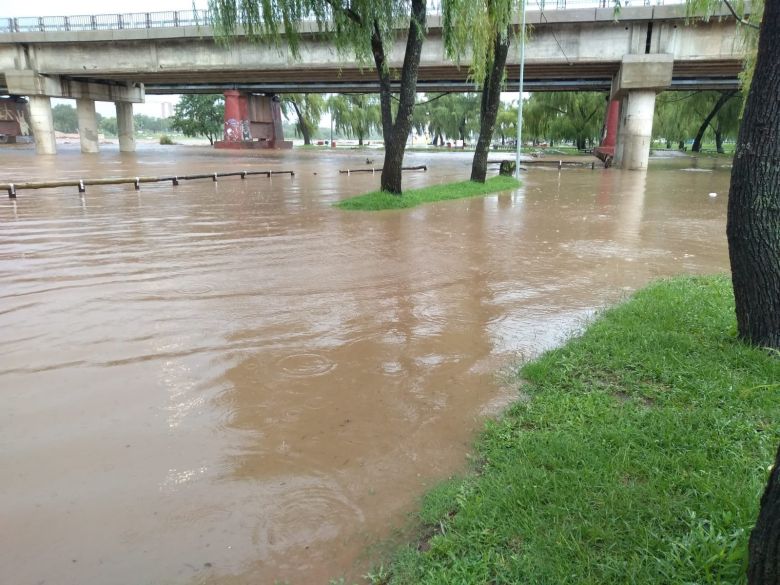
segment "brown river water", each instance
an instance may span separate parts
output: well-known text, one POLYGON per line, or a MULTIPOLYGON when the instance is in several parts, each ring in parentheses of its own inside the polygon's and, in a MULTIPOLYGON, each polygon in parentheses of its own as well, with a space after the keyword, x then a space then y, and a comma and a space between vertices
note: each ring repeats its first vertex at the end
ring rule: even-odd
MULTIPOLYGON (((193 147, 142 147, 136 155, 120 155, 111 146, 98 156, 80 155, 77 146, 61 146, 57 157, 36 157, 31 150, 0 150, 0 180, 174 174, 252 169, 294 169, 297 175, 151 185, 90 187, 83 198, 72 188, 20 192, 16 202, 0 197, 0 582, 12 585, 87 585, 323 583, 342 574, 354 580, 380 556, 381 544, 406 523, 424 489, 465 468, 470 445, 485 417, 498 413, 519 391, 508 375, 512 366, 564 340, 594 313, 656 277, 727 271, 725 216, 729 169, 722 160, 654 159, 649 173, 609 170, 532 168, 518 191, 383 213, 342 212, 331 203, 378 187, 379 174, 339 175, 336 169, 366 167, 366 153, 302 151, 246 156, 193 147)), ((409 153, 406 164, 429 164, 429 171, 405 174, 406 188, 468 178, 471 154, 409 153)))

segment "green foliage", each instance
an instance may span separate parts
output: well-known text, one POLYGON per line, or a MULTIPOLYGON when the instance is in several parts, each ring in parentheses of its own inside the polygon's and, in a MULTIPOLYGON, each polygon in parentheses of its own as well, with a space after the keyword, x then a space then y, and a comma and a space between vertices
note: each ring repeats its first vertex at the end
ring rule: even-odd
POLYGON ((66 133, 74 133, 78 132, 78 118, 76 109, 72 106, 67 104, 57 104, 52 109, 53 122, 55 130, 66 133))
POLYGON ((778 440, 780 360, 768 352, 740 343, 736 338, 733 298, 728 276, 680 278, 659 282, 636 294, 629 302, 605 312, 584 334, 522 368, 524 399, 514 404, 502 419, 489 423, 477 446, 478 473, 446 484, 425 500, 426 546, 404 549, 391 567, 393 584, 550 583, 596 585, 614 583, 686 585, 697 584, 744 584, 748 534, 756 516, 759 500, 778 440))
MULTIPOLYGON (((654 138, 666 140, 670 145, 693 140, 697 132, 717 103, 723 93, 716 91, 696 91, 687 93, 668 91, 659 94, 656 103, 653 131, 654 138)), ((711 120, 705 133, 705 141, 736 139, 739 126, 743 100, 742 93, 735 93, 711 120)))
POLYGON ((149 116, 141 114, 136 114, 133 116, 135 132, 143 134, 156 134, 168 131, 172 129, 171 124, 172 119, 149 116))
MULTIPOLYGON (((738 31, 739 38, 747 55, 742 72, 740 76, 743 91, 747 94, 751 84, 756 61, 756 55, 758 43, 758 27, 762 20, 765 0, 751 0, 747 2, 743 0, 733 0, 731 4, 741 21, 738 31)), ((716 9, 723 9, 724 3, 720 0, 685 0, 688 17, 702 17, 706 22, 710 19, 716 9)))
POLYGON ((315 21, 320 33, 328 37, 342 56, 353 56, 364 62, 371 62, 373 57, 371 50, 371 36, 374 30, 378 30, 384 46, 391 46, 395 33, 394 29, 409 19, 409 9, 407 0, 352 0, 348 3, 334 2, 327 0, 208 0, 216 34, 225 42, 230 42, 231 36, 237 32, 239 24, 250 39, 279 47, 283 44, 289 48, 293 59, 300 59, 300 44, 301 32, 297 26, 304 20, 315 21), (333 10, 334 4, 342 9, 333 10))
POLYGON ((427 132, 431 137, 439 136, 455 140, 466 140, 479 129, 479 95, 470 93, 453 93, 442 96, 435 96, 426 103, 419 103, 415 106, 414 115, 414 125, 420 134, 427 132))
POLYGON ((501 191, 515 190, 520 184, 514 177, 495 176, 484 183, 468 181, 433 186, 417 189, 408 190, 400 196, 381 191, 377 191, 340 201, 335 206, 346 210, 375 211, 407 208, 430 202, 480 196, 501 191))
POLYGON ((331 114, 336 130, 347 136, 357 138, 362 146, 364 139, 368 137, 372 132, 381 128, 380 110, 378 97, 374 95, 356 94, 349 94, 345 95, 335 95, 330 97, 327 103, 327 107, 331 114))
POLYGON ((102 118, 99 123, 99 131, 105 135, 110 136, 117 136, 118 132, 117 121, 115 117, 110 117, 106 118, 102 118))
POLYGON ((499 110, 496 121, 495 134, 501 138, 502 146, 506 141, 506 139, 516 137, 518 114, 516 106, 509 106, 503 103, 500 103, 499 110))
POLYGON ((174 143, 172 139, 168 136, 168 135, 164 134, 160 136, 159 140, 159 144, 162 145, 173 145, 174 143))
POLYGON ((296 135, 303 136, 305 144, 309 144, 312 135, 317 129, 326 105, 325 99, 320 94, 287 94, 282 97, 281 105, 284 115, 289 119, 294 116, 297 118, 296 129, 296 135))
POLYGON ((573 141, 580 149, 585 148, 588 141, 595 143, 599 140, 607 104, 605 94, 591 92, 553 92, 549 93, 535 93, 524 103, 523 125, 524 135, 536 141, 547 139, 573 141))
POLYGON ((475 82, 477 86, 481 86, 489 75, 494 56, 496 36, 505 41, 508 37, 513 15, 517 13, 520 3, 516 0, 444 0, 442 5, 443 13, 442 25, 445 50, 448 57, 458 62, 468 52, 471 58, 470 76, 475 82))
POLYGON ((205 94, 201 95, 184 95, 176 105, 170 123, 170 128, 181 132, 186 136, 205 136, 211 144, 223 134, 224 120, 224 105, 223 96, 216 94, 205 94))

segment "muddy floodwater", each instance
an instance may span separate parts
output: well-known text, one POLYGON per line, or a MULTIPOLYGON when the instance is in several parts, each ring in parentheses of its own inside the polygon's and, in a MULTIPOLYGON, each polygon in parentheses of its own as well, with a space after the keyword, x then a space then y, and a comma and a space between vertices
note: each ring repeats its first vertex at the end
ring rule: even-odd
MULTIPOLYGON (((507 383, 509 367, 563 340, 596 311, 659 276, 727 271, 725 220, 729 169, 723 160, 654 159, 649 173, 609 170, 532 168, 519 191, 383 213, 342 212, 331 203, 378 187, 379 174, 339 175, 338 169, 366 167, 366 153, 297 151, 250 157, 192 147, 143 147, 134 155, 120 155, 114 146, 90 157, 71 144, 54 157, 36 157, 31 150, 0 150, 0 180, 169 174, 263 169, 294 170, 296 176, 237 178, 153 185, 89 187, 83 198, 72 188, 20 192, 16 202, 0 197, 0 580, 10 585, 87 585, 324 583, 342 575, 355 579, 376 559, 382 543, 404 524, 424 489, 465 468, 466 456, 482 421, 517 396, 516 384, 507 383)), ((429 171, 405 174, 405 187, 467 179, 471 154, 409 153, 408 164, 429 164, 429 171)), ((381 152, 368 155, 381 165, 381 152)))

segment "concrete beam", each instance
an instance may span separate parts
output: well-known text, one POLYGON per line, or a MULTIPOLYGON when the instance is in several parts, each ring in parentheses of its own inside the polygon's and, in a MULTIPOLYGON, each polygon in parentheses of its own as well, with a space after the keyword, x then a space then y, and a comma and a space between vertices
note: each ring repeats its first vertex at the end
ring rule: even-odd
POLYGON ((611 94, 611 99, 620 99, 633 90, 647 90, 660 91, 671 86, 674 62, 674 57, 669 54, 628 54, 623 57, 619 71, 613 82, 611 94))
POLYGON ((29 106, 30 121, 35 141, 37 154, 56 154, 56 145, 51 104, 50 98, 46 96, 34 95, 29 97, 28 108, 29 106))
POLYGON ((97 119, 94 100, 86 99, 77 99, 78 128, 82 153, 95 153, 99 152, 97 119))
POLYGON ((143 103, 145 95, 143 84, 114 82, 108 83, 79 81, 55 75, 41 75, 31 70, 5 70, 4 74, 9 93, 16 95, 59 97, 63 98, 84 99, 95 101, 107 101, 137 103, 143 103))

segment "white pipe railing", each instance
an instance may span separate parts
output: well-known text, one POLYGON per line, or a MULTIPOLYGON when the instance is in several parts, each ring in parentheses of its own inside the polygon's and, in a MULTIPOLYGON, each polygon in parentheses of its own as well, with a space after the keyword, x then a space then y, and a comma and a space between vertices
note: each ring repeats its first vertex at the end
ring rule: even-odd
MULTIPOLYGON (((208 26, 211 22, 211 15, 207 9, 193 10, 133 13, 122 13, 91 15, 25 17, 7 18, 0 17, 0 34, 8 33, 48 32, 164 28, 199 26, 208 26)), ((604 8, 613 6, 613 0, 528 0, 526 8, 530 11, 554 11, 589 8, 604 8)), ((651 6, 667 4, 683 4, 686 0, 623 0, 620 6, 651 6)), ((429 15, 441 15, 441 0, 430 0, 428 10, 429 15)))

